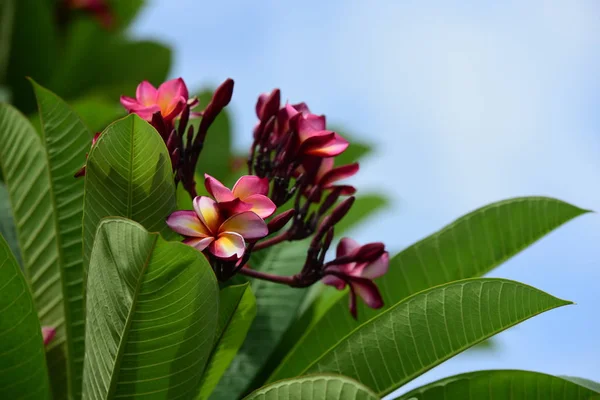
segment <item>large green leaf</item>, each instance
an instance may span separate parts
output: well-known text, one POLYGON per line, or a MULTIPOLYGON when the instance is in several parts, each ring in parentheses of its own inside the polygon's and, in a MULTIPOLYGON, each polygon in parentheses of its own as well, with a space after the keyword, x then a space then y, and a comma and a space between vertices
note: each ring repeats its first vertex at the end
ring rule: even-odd
POLYGON ((353 380, 343 376, 329 375, 312 375, 281 381, 259 389, 247 396, 244 400, 373 400, 380 399, 370 389, 353 380))
POLYGON ((10 49, 14 18, 16 7, 15 0, 3 0, 0 4, 0 43, 3 43, 0 47, 0 85, 5 83, 5 77, 9 63, 10 49))
POLYGON ((86 353, 83 377, 83 395, 84 399, 141 398, 164 399, 191 398, 197 392, 202 373, 212 347, 218 319, 218 286, 211 268, 204 255, 183 243, 167 242, 156 233, 148 233, 140 224, 124 219, 105 219, 98 228, 89 268, 86 301, 86 353))
MULTIPOLYGON (((283 285, 256 279, 251 282, 252 289, 256 297, 257 309, 257 314, 244 343, 238 354, 219 383, 211 398, 218 399, 227 399, 238 398, 244 393, 260 384, 264 380, 259 375, 262 368, 275 349, 291 322, 296 318, 298 310, 306 293, 305 289, 293 288, 283 285)), ((253 254, 250 263, 252 267, 267 273, 282 275, 291 275, 300 272, 306 257, 306 251, 308 244, 304 241, 299 242, 286 242, 268 249, 253 254)))
POLYGON ((297 375, 311 362, 320 356, 355 328, 407 297, 422 290, 452 281, 483 275, 522 250, 557 227, 587 211, 555 199, 539 197, 527 197, 506 200, 483 207, 464 216, 430 236, 405 249, 391 260, 389 272, 376 281, 384 298, 385 308, 381 310, 371 310, 359 302, 357 322, 347 312, 347 295, 341 291, 337 295, 338 299, 320 319, 313 320, 312 325, 269 380, 274 380, 297 375))
POLYGON ((168 236, 172 234, 165 222, 168 215, 175 210, 176 202, 175 190, 170 159, 164 142, 152 126, 134 114, 132 114, 112 124, 103 132, 90 152, 86 170, 83 226, 84 256, 84 265, 88 265, 90 255, 98 224, 103 217, 119 216, 131 219, 140 223, 148 230, 161 232, 168 236))
POLYGON ((42 339, 41 328, 36 312, 32 296, 26 281, 5 240, 0 235, 0 382, 0 399, 17 399, 32 398, 35 394, 35 399, 50 399, 50 393, 48 377, 44 355, 45 351, 42 339))
POLYGON ((90 143, 90 134, 78 118, 63 101, 41 87, 35 87, 40 101, 43 130, 40 138, 25 118, 8 105, 0 105, 0 165, 5 177, 25 271, 32 287, 33 295, 42 324, 57 327, 57 336, 48 349, 48 361, 56 399, 61 392, 76 395, 80 389, 83 336, 81 253, 81 226, 83 182, 72 177, 85 160, 85 153, 90 143))
POLYGON ((256 300, 248 283, 241 285, 230 286, 220 290, 219 301, 219 320, 216 337, 216 342, 203 376, 200 388, 200 393, 196 399, 208 399, 243 343, 245 338, 256 315, 256 300))
POLYGON ((600 394, 600 391, 595 391, 581 385, 577 381, 536 372, 513 370, 489 370, 462 374, 439 380, 416 389, 396 398, 400 400, 482 400, 505 399, 518 400, 541 399, 566 400, 589 400, 592 396, 600 394))
POLYGON ((420 292, 389 308, 371 320, 362 324, 307 367, 302 373, 337 373, 354 378, 376 391, 380 395, 385 395, 448 359, 476 344, 508 328, 545 311, 572 303, 554 297, 530 286, 509 280, 488 278, 476 278, 446 284, 420 292))
POLYGON ((20 265, 21 263, 21 255, 19 250, 14 221, 10 207, 9 196, 6 186, 2 183, 0 183, 0 234, 4 237, 8 244, 10 249, 17 260, 20 265))

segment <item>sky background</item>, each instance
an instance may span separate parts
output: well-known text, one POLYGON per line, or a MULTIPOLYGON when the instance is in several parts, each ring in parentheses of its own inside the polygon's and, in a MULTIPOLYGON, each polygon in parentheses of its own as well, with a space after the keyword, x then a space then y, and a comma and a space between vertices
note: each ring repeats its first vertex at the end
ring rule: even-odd
MULTIPOLYGON (((236 145, 241 151, 248 146, 255 121, 254 107, 257 95, 279 86, 284 100, 307 102, 313 112, 326 114, 329 122, 360 139, 373 143, 377 151, 361 163, 361 173, 352 180, 361 192, 384 191, 393 205, 352 235, 361 241, 384 241, 395 253, 464 214, 491 202, 522 195, 543 195, 559 198, 586 209, 600 209, 600 2, 590 1, 383 1, 347 0, 288 2, 271 0, 245 1, 150 0, 132 29, 135 37, 156 39, 174 46, 172 77, 183 76, 191 89, 216 85, 228 77, 235 79, 235 93, 230 107, 234 120, 236 145)), ((403 389, 461 372, 483 369, 523 369, 600 380, 599 307, 600 303, 600 214, 587 214, 567 224, 493 271, 490 276, 518 280, 577 303, 536 317, 497 336, 498 349, 490 352, 469 351, 439 366, 403 389)))

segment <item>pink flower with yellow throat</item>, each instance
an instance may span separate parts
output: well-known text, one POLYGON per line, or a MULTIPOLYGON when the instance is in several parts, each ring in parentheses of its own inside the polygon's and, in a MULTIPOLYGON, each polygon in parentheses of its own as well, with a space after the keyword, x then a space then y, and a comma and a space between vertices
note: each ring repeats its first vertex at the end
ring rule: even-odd
POLYGON ((221 182, 209 175, 205 173, 205 186, 207 190, 216 201, 220 203, 231 202, 239 198, 240 202, 236 202, 234 211, 238 212, 247 211, 252 211, 264 219, 272 215, 276 209, 275 204, 267 196, 269 189, 269 183, 267 178, 261 178, 251 175, 241 176, 231 190, 224 186, 221 182))
POLYGON ((137 87, 136 92, 136 98, 132 98, 127 96, 121 96, 121 103, 129 113, 133 113, 150 122, 154 113, 159 112, 166 123, 170 123, 174 119, 178 117, 188 103, 192 107, 198 104, 197 99, 189 99, 189 95, 187 87, 183 79, 177 78, 162 83, 157 90, 150 82, 146 81, 141 82, 137 87))

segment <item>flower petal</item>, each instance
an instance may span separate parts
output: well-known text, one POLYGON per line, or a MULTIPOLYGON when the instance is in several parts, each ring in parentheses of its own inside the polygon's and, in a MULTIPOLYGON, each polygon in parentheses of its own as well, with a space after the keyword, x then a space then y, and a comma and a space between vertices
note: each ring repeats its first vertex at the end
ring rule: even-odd
POLYGON ((162 116, 166 120, 171 120, 180 114, 187 103, 188 97, 188 93, 187 88, 184 82, 180 77, 163 83, 159 86, 156 102, 160 108, 162 116))
POLYGON ((42 331, 43 341, 44 345, 47 345, 54 337, 56 333, 56 329, 52 327, 46 326, 42 326, 41 331, 42 331))
POLYGON ((334 163, 334 157, 329 157, 325 158, 322 158, 319 167, 317 174, 317 181, 321 181, 323 177, 324 176, 330 171, 333 169, 334 163))
POLYGON ((202 251, 207 247, 215 240, 214 237, 205 237, 203 238, 189 238, 184 240, 183 243, 190 246, 195 248, 200 251, 202 251))
POLYGON ((321 282, 327 285, 335 287, 338 290, 343 290, 346 286, 346 282, 343 280, 333 275, 327 275, 321 279, 321 282))
POLYGON ((376 285, 371 281, 367 279, 357 278, 350 278, 350 285, 354 293, 360 296, 363 300, 370 308, 377 309, 382 308, 384 304, 380 293, 376 285))
POLYGON ((387 273, 389 266, 389 253, 385 251, 379 258, 363 267, 361 271, 360 270, 360 275, 362 278, 373 279, 380 277, 387 273))
POLYGON ((244 255, 245 249, 245 242, 242 236, 234 232, 223 232, 219 234, 218 239, 211 243, 209 249, 210 252, 217 257, 225 259, 233 259, 240 258, 244 255))
POLYGON ((301 132, 319 130, 325 130, 326 124, 326 119, 324 115, 306 114, 298 123, 298 131, 301 132))
POLYGON ((121 96, 120 99, 121 104, 125 107, 128 111, 134 108, 139 108, 143 106, 135 99, 127 96, 121 96))
POLYGON ((158 91, 151 83, 147 81, 143 81, 137 86, 136 91, 136 98, 138 102, 142 105, 147 106, 155 105, 157 101, 157 95, 158 91))
POLYGON ((219 181, 213 177, 205 173, 205 186, 210 195, 218 202, 225 202, 234 200, 236 196, 235 197, 231 190, 226 187, 219 181))
POLYGON ((211 236, 211 234, 206 227, 200 220, 195 211, 174 211, 167 219, 166 223, 172 230, 184 236, 193 237, 198 237, 202 238, 204 237, 211 236))
POLYGON ((338 244, 336 251, 336 257, 340 257, 348 255, 353 252, 359 249, 361 246, 359 243, 352 239, 347 237, 343 237, 338 244))
POLYGON ((219 214, 225 219, 229 217, 246 211, 251 211, 252 205, 241 200, 235 197, 232 201, 219 202, 218 205, 219 214))
POLYGON ((327 187, 331 186, 335 182, 350 177, 357 173, 359 169, 359 163, 354 163, 334 168, 329 170, 328 172, 324 173, 319 182, 322 187, 327 187))
POLYGON ((342 153, 349 146, 349 142, 338 134, 334 134, 333 138, 325 143, 321 144, 317 146, 310 146, 304 153, 321 157, 333 157, 338 155, 342 153))
POLYGON ((250 211, 255 213, 261 218, 265 219, 271 216, 276 210, 276 206, 271 199, 261 194, 256 194, 244 198, 243 202, 251 205, 250 211))
POLYGON ((232 216, 223 223, 219 228, 219 232, 234 232, 240 234, 245 239, 258 239, 268 235, 268 227, 262 218, 255 213, 250 211, 246 211, 232 216))
POLYGON ((212 236, 217 234, 220 223, 220 216, 217 203, 212 199, 208 197, 204 196, 199 196, 194 199, 193 203, 194 209, 200 219, 208 229, 211 233, 211 237, 212 236))
POLYGON ((245 200, 245 198, 255 194, 267 195, 269 190, 269 183, 267 178, 261 178, 257 176, 251 175, 247 175, 240 177, 233 187, 232 191, 234 196, 243 200, 245 200))

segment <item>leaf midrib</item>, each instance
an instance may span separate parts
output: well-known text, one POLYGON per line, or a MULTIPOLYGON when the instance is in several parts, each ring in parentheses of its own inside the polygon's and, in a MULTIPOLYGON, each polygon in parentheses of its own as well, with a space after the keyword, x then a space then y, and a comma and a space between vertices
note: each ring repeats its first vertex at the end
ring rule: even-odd
MULTIPOLYGON (((113 398, 118 384, 119 368, 118 368, 124 352, 126 342, 127 344, 128 335, 136 308, 139 292, 143 282, 143 278, 151 260, 158 238, 158 234, 153 234, 152 244, 150 245, 147 257, 140 271, 140 272, 134 293, 133 292, 131 307, 128 313, 123 330, 123 334, 120 339, 117 352, 113 366, 110 383, 106 398, 107 400, 113 398)), ((111 257, 115 266, 117 265, 109 245, 108 247, 111 257)))
MULTIPOLYGON (((440 359, 437 363, 425 368, 420 369, 414 373, 407 376, 404 380, 397 382, 392 386, 377 392, 379 395, 384 396, 413 379, 430 370, 436 366, 475 345, 497 334, 549 310, 572 304, 573 302, 557 298, 558 301, 564 303, 557 306, 548 308, 546 307, 524 319, 515 322, 492 334, 485 336, 481 339, 467 346, 462 346, 456 351, 440 359)), ((397 303, 376 316, 362 323, 324 352, 321 356, 306 367, 298 376, 304 375, 308 371, 345 340, 356 332, 364 327, 369 323, 385 315, 392 310, 413 300, 417 296, 432 291, 441 287, 460 282, 464 283, 472 281, 491 282, 497 281, 499 278, 489 278, 485 279, 479 278, 470 278, 457 281, 445 283, 423 290, 412 295, 397 303)), ((505 282, 510 282, 517 285, 521 285, 530 289, 538 290, 527 284, 506 279, 499 279, 505 282)))

